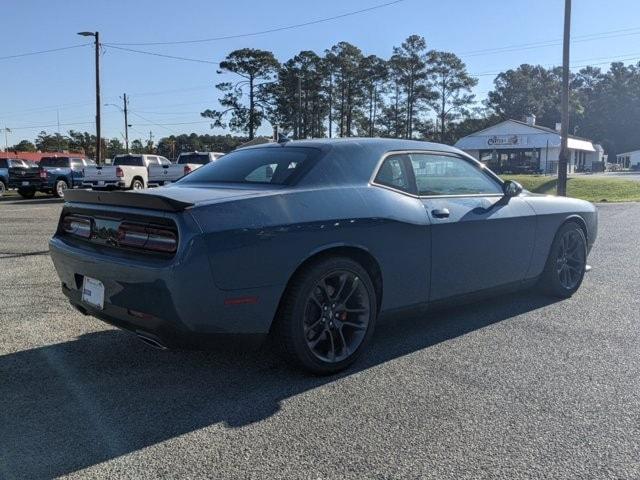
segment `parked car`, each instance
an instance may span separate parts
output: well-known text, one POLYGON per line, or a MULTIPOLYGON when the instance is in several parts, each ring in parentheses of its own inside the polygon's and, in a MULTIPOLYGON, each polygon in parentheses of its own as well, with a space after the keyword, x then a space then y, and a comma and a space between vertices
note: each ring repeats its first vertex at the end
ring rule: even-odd
POLYGON ((63 197, 66 190, 81 187, 84 179, 84 168, 96 165, 95 161, 77 156, 53 156, 49 157, 43 157, 40 161, 39 166, 44 172, 43 176, 44 180, 40 191, 54 195, 57 197, 63 197))
POLYGON ((188 152, 179 154, 176 164, 170 164, 153 165, 149 167, 149 180, 148 184, 150 187, 166 185, 174 182, 191 172, 204 165, 212 162, 224 155, 223 153, 215 152, 188 152))
POLYGON ((24 198, 33 198, 37 190, 41 188, 42 181, 40 170, 37 164, 30 164, 21 159, 11 158, 0 158, 0 197, 9 189, 17 189, 19 194, 24 198))
POLYGON ((169 164, 169 160, 164 157, 156 155, 138 154, 123 154, 114 157, 112 165, 104 165, 89 167, 85 167, 84 174, 83 186, 95 189, 128 189, 137 190, 145 188, 148 184, 148 168, 153 165, 169 164))
POLYGON ((514 181, 504 181, 460 149, 432 143, 384 139, 301 140, 239 149, 199 169, 168 187, 138 192, 112 192, 68 191, 56 233, 50 241, 50 252, 65 294, 78 310, 135 333, 147 343, 163 348, 272 335, 293 362, 321 375, 345 369, 363 352, 370 340, 379 314, 417 310, 522 288, 537 287, 550 295, 565 298, 577 292, 587 268, 587 256, 597 236, 597 211, 591 203, 575 199, 530 194, 514 181))

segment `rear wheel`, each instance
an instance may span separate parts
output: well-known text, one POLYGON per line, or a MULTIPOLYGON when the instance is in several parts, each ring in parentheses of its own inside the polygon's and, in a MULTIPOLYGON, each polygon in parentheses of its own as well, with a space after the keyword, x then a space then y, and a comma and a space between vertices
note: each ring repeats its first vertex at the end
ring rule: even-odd
POLYGON ((34 188, 22 189, 24 188, 19 188, 18 191, 19 195, 23 197, 25 199, 33 199, 36 193, 36 189, 34 188))
POLYGON ((376 293, 369 275, 361 265, 351 259, 343 257, 331 257, 316 262, 308 266, 291 281, 282 304, 274 333, 278 336, 287 357, 300 366, 316 374, 330 374, 345 369, 357 359, 366 347, 373 333, 377 314, 376 293))
POLYGON ((56 197, 60 198, 63 198, 65 190, 68 189, 68 185, 66 181, 61 179, 61 180, 56 181, 54 191, 53 189, 53 193, 56 197))
POLYGON ((134 179, 132 182, 131 187, 133 190, 137 190, 144 189, 144 183, 142 180, 138 179, 134 179))
POLYGON ((0 199, 6 192, 6 187, 5 183, 1 180, 0 181, 0 199))
POLYGON ((540 283, 540 287, 545 293, 562 298, 567 298, 573 295, 581 285, 586 269, 587 247, 586 239, 582 228, 574 222, 568 222, 561 227, 556 234, 540 283))

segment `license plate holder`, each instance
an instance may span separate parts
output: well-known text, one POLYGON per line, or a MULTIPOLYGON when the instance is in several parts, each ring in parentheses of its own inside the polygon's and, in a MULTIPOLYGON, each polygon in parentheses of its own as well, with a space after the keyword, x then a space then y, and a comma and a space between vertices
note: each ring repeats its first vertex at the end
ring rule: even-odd
POLYGON ((29 186, 30 184, 30 182, 28 181, 22 181, 22 186, 29 186))
POLYGON ((104 284, 98 280, 90 277, 84 276, 82 290, 82 301, 98 309, 102 310, 104 306, 104 284))
POLYGON ((101 180, 97 182, 99 186, 104 186, 105 182, 104 180, 101 180))

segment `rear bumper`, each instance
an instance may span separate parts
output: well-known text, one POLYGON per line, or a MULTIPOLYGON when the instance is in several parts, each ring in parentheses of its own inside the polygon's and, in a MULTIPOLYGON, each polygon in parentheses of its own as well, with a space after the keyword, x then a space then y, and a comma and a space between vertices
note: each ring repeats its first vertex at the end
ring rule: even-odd
POLYGON ((7 188, 16 189, 22 188, 37 189, 42 189, 43 183, 39 180, 12 180, 10 179, 7 185, 7 188), (22 184, 26 182, 26 185, 22 184))
POLYGON ((83 187, 100 188, 126 188, 125 182, 118 180, 90 180, 88 181, 86 180, 82 182, 83 187))
POLYGON ((62 290, 72 304, 81 311, 120 328, 153 338, 168 348, 185 347, 205 347, 228 342, 256 344, 262 340, 268 332, 278 304, 281 288, 270 288, 224 291, 215 287, 208 260, 198 236, 172 259, 150 259, 128 258, 119 252, 110 254, 107 248, 78 245, 56 235, 50 242, 51 257, 62 284, 62 290), (97 279, 104 284, 104 307, 100 309, 81 301, 84 276, 97 279), (244 298, 256 298, 255 302, 246 303, 229 301, 244 298))

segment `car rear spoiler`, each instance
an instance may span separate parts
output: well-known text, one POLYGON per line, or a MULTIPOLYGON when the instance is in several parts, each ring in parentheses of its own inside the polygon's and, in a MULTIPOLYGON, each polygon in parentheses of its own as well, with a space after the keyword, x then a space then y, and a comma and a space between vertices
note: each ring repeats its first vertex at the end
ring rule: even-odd
POLYGON ((101 192, 86 190, 69 190, 65 191, 64 196, 65 202, 71 202, 95 204, 131 207, 136 208, 174 212, 182 211, 194 205, 193 203, 185 202, 159 195, 136 192, 125 192, 121 191, 107 192, 101 192))

